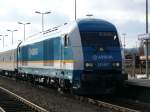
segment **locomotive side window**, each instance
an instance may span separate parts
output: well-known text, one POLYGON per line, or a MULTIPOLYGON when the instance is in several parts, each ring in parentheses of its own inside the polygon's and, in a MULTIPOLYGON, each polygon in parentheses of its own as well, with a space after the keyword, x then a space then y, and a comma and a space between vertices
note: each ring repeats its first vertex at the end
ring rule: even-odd
POLYGON ((69 44, 69 39, 67 34, 65 34, 64 39, 64 47, 67 47, 69 44))

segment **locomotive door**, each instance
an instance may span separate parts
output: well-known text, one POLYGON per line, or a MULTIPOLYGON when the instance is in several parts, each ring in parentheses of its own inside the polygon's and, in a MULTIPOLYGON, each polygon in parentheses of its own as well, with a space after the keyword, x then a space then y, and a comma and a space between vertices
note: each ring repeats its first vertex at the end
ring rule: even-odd
POLYGON ((63 35, 61 49, 61 67, 62 71, 61 74, 64 79, 65 72, 67 68, 66 67, 66 62, 65 57, 66 53, 65 55, 65 49, 67 48, 68 44, 68 35, 67 34, 63 35))

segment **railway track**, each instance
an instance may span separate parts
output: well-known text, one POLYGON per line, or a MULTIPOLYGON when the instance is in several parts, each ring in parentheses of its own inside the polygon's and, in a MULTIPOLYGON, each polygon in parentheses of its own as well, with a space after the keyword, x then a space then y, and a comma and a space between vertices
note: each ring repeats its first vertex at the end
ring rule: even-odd
POLYGON ((109 103, 97 100, 96 100, 89 98, 88 97, 88 102, 96 105, 102 107, 108 108, 114 110, 118 112, 140 112, 140 111, 128 108, 116 105, 109 103))
POLYGON ((32 103, 17 95, 2 87, 0 87, 0 112, 48 112, 48 111, 32 103))
POLYGON ((84 102, 87 102, 94 105, 101 107, 107 108, 113 111, 118 112, 142 112, 137 110, 136 110, 125 107, 110 103, 98 100, 97 100, 90 98, 83 97, 79 96, 75 96, 75 99, 77 99, 84 102))
POLYGON ((0 107, 0 112, 5 112, 5 110, 4 109, 0 107))
MULTIPOLYGON (((114 112, 142 112, 144 111, 143 110, 138 108, 138 110, 135 109, 137 108, 129 108, 132 107, 127 105, 131 105, 132 103, 128 104, 128 101, 124 102, 126 103, 122 102, 122 100, 120 100, 120 103, 121 104, 122 103, 123 105, 120 105, 119 106, 119 103, 114 103, 113 100, 111 102, 106 100, 102 100, 93 98, 89 98, 81 96, 76 96, 69 94, 64 94, 65 97, 71 98, 82 101, 83 102, 92 104, 98 106, 98 107, 107 108, 113 111, 114 112), (124 103, 126 105, 124 106, 124 103)), ((42 88, 46 88, 44 86, 40 85, 41 86, 37 86, 41 89, 40 87, 42 86, 42 88)), ((139 104, 137 105, 133 102, 133 104, 133 105, 136 105, 136 106, 133 106, 135 107, 137 106, 141 104, 139 104)), ((145 111, 143 112, 148 112, 149 111, 145 111)), ((11 78, 5 77, 9 79, 11 78)))

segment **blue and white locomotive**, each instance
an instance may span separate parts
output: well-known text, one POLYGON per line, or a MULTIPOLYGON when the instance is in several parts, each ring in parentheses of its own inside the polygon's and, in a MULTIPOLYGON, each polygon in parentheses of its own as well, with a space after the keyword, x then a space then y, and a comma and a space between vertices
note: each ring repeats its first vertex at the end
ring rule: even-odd
MULTIPOLYGON (((124 74, 122 73, 123 69, 122 58, 122 50, 117 31, 114 25, 106 21, 97 19, 80 19, 75 22, 69 23, 65 23, 63 26, 54 28, 46 31, 35 38, 28 39, 28 40, 19 44, 15 51, 14 62, 16 65, 13 71, 17 71, 17 77, 26 77, 34 81, 38 81, 42 78, 44 83, 49 85, 53 85, 59 88, 66 89, 71 89, 74 93, 81 94, 100 94, 111 93, 117 85, 123 83, 124 78, 124 74)), ((3 71, 8 72, 2 68, 0 68, 3 71)), ((4 53, 1 51, 0 55, 4 53)), ((12 53, 9 54, 12 55, 12 53)))

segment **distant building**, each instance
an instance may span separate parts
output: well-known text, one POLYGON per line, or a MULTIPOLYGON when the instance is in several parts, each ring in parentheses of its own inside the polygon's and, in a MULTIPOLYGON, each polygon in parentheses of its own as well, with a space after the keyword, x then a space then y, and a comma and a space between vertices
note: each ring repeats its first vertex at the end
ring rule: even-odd
MULTIPOLYGON (((146 53, 147 55, 146 50, 146 46, 144 44, 144 55, 142 55, 140 56, 140 60, 144 60, 142 61, 146 60, 146 53)), ((150 61, 150 44, 149 42, 148 49, 148 58, 150 61)))

